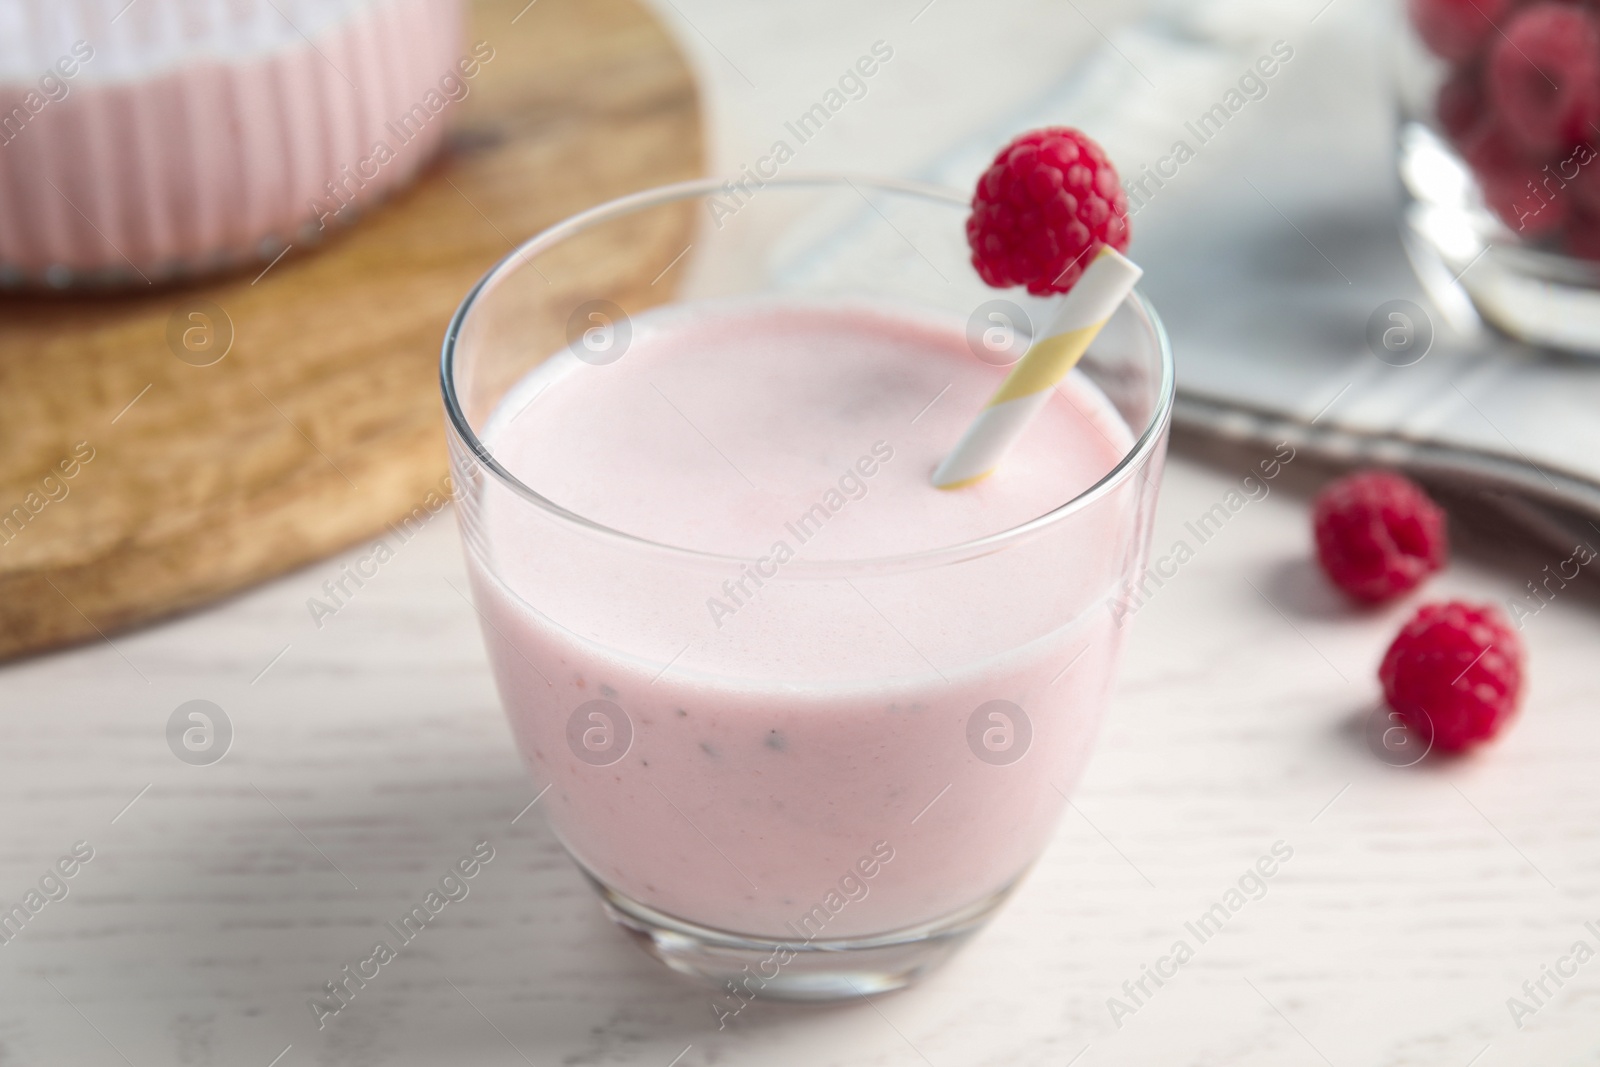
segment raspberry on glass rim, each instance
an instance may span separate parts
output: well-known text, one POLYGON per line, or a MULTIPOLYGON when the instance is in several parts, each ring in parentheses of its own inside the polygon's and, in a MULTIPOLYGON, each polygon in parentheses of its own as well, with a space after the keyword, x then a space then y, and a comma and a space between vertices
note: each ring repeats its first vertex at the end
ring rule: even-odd
POLYGON ((1053 126, 1023 134, 1004 147, 978 182, 966 228, 973 267, 985 283, 998 289, 1022 284, 1035 296, 1063 294, 1023 355, 956 445, 933 472, 933 485, 943 490, 960 490, 989 478, 1047 400, 1053 388, 1067 377, 1099 332, 1133 290, 1143 270, 1122 255, 1130 240, 1126 198, 1115 170, 1101 147, 1079 130, 1053 126))
POLYGON ((1408 730, 1433 749, 1456 754, 1494 738, 1515 715, 1521 698, 1526 653, 1519 638, 1497 607, 1454 601, 1423 606, 1399 633, 1385 655, 1378 673, 1385 696, 1408 730))
POLYGON ((1125 253, 1131 236, 1126 197, 1117 172, 1101 147, 1084 133, 1069 127, 1048 127, 1022 134, 1000 151, 978 183, 966 229, 974 267, 986 283, 999 289, 1021 285, 1037 296, 1070 291, 1102 245, 1125 253))

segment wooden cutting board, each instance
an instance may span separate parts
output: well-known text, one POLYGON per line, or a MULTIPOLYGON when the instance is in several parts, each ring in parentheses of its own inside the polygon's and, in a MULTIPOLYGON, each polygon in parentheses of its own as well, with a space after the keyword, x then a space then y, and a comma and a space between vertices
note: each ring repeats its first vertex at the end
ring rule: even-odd
MULTIPOLYGON (((696 90, 687 66, 664 30, 633 0, 479 0, 467 41, 488 41, 497 51, 454 116, 451 146, 414 186, 314 251, 295 249, 257 279, 259 267, 211 283, 98 299, 35 297, 0 298, 0 659, 107 634, 198 605, 335 552, 376 533, 438 491, 446 466, 436 362, 448 319, 469 285, 518 241, 574 212, 620 194, 700 174, 703 146, 696 90)), ((595 267, 626 291, 655 292, 647 283, 689 242, 689 208, 678 232, 654 232, 595 267)))

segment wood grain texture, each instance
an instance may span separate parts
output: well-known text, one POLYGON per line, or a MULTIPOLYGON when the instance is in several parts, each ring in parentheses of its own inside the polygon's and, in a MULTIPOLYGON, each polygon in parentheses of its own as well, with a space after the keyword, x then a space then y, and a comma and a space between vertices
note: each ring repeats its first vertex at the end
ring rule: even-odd
MULTIPOLYGON (((519 240, 595 202, 701 172, 701 128, 695 85, 682 58, 656 21, 632 0, 484 0, 475 4, 468 42, 486 41, 496 51, 455 111, 450 146, 415 185, 312 252, 296 248, 258 278, 260 267, 204 285, 99 299, 18 297, 0 301, 0 523, 11 520, 0 535, 0 659, 93 637, 210 601, 354 544, 415 508, 440 488, 445 466, 437 375, 438 348, 450 315, 470 284, 519 240), (225 358, 205 367, 178 359, 168 344, 168 326, 201 300, 221 308, 234 336, 225 358)), ((680 231, 659 227, 585 268, 620 291, 640 291, 683 246, 690 223, 686 208, 680 231)))

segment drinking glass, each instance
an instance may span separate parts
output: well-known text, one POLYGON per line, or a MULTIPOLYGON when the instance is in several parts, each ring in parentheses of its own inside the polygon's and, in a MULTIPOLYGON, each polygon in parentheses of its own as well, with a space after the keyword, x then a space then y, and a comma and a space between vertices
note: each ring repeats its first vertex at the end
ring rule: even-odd
MULTIPOLYGON (((526 403, 518 386, 552 359, 583 362, 582 373, 629 374, 628 344, 652 315, 688 316, 736 297, 895 307, 965 331, 975 360, 1014 362, 1050 305, 987 288, 972 269, 964 238, 965 196, 916 182, 810 174, 730 184, 708 179, 653 189, 585 211, 528 240, 486 275, 461 303, 443 347, 442 381, 458 510, 475 601, 503 705, 551 826, 617 923, 670 968, 711 982, 723 1020, 757 997, 822 1000, 900 988, 938 964, 992 915, 1044 848, 1087 758, 1110 693, 1128 619, 1131 577, 1143 570, 1174 391, 1171 351, 1153 308, 1138 294, 1121 305, 1078 369, 1126 425, 1126 446, 1093 486, 1022 524, 969 542, 872 558, 824 561, 798 557, 778 569, 610 528, 540 495, 497 455, 495 432, 526 403), (708 619, 708 599, 754 568, 765 578, 725 628, 708 619), (665 248, 646 263, 618 251, 665 248)), ((613 413, 593 411, 592 434, 616 431, 613 413)), ((890 447, 903 425, 863 426, 890 447)))

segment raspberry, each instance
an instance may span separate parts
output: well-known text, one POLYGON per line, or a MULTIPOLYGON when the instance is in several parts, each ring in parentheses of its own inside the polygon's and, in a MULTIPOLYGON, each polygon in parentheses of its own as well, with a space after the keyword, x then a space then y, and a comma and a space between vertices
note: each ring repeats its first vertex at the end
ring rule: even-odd
POLYGON ((1488 117, 1488 106, 1483 91, 1481 78, 1475 69, 1466 68, 1454 72, 1439 88, 1436 103, 1436 112, 1441 126, 1452 143, 1459 147, 1470 142, 1471 136, 1488 117))
POLYGON ((1550 170, 1561 179, 1571 175, 1568 184, 1579 211, 1592 217, 1600 214, 1600 155, 1590 143, 1577 148, 1570 154, 1557 161, 1550 170))
POLYGON ((1566 234, 1566 248, 1569 254, 1584 259, 1593 261, 1600 260, 1600 219, 1587 212, 1580 212, 1574 219, 1566 234))
POLYGON ((1447 752, 1459 752, 1493 737, 1515 713, 1520 699, 1525 656, 1521 642, 1498 609, 1492 606, 1452 602, 1424 605, 1404 627, 1389 648, 1378 671, 1386 699, 1410 732, 1432 747, 1447 752))
POLYGON ((1524 238, 1535 239, 1549 235, 1565 226, 1571 214, 1573 197, 1552 194, 1536 181, 1530 186, 1530 180, 1521 176, 1509 178, 1486 176, 1481 179, 1485 203, 1506 225, 1524 238))
POLYGON ((1449 555, 1444 514, 1418 486, 1400 475, 1372 469, 1352 474, 1328 484, 1317 497, 1314 506, 1314 528, 1319 561, 1332 582, 1355 599, 1371 603, 1381 602, 1416 587, 1429 574, 1440 569, 1449 555))
POLYGON ((1503 123, 1527 150, 1550 153, 1595 134, 1594 125, 1600 121, 1600 21, 1591 12, 1567 3, 1546 0, 1519 11, 1490 49, 1487 72, 1488 95, 1503 123))
POLYGON ((1542 163, 1530 157, 1502 123, 1487 120, 1466 137, 1462 145, 1463 154, 1478 177, 1486 204, 1509 228, 1530 239, 1545 235, 1560 227, 1566 221, 1572 206, 1570 197, 1552 195, 1545 185, 1546 176, 1542 163))
POLYGON ((985 283, 998 288, 1024 284, 1035 295, 1065 292, 1073 286, 1102 244, 1125 252, 1130 238, 1126 196, 1115 169, 1098 144, 1077 129, 1052 126, 1021 135, 1002 150, 979 181, 966 230, 974 267, 985 283))
POLYGON ((1508 179, 1514 177, 1532 178, 1539 170, 1536 156, 1530 155, 1502 123, 1489 117, 1463 137, 1461 150, 1474 171, 1482 178, 1500 177, 1508 179))
POLYGON ((1496 27, 1514 4, 1514 0, 1409 0, 1408 8, 1412 23, 1427 47, 1437 55, 1453 63, 1464 62, 1481 53, 1498 34, 1496 27))

